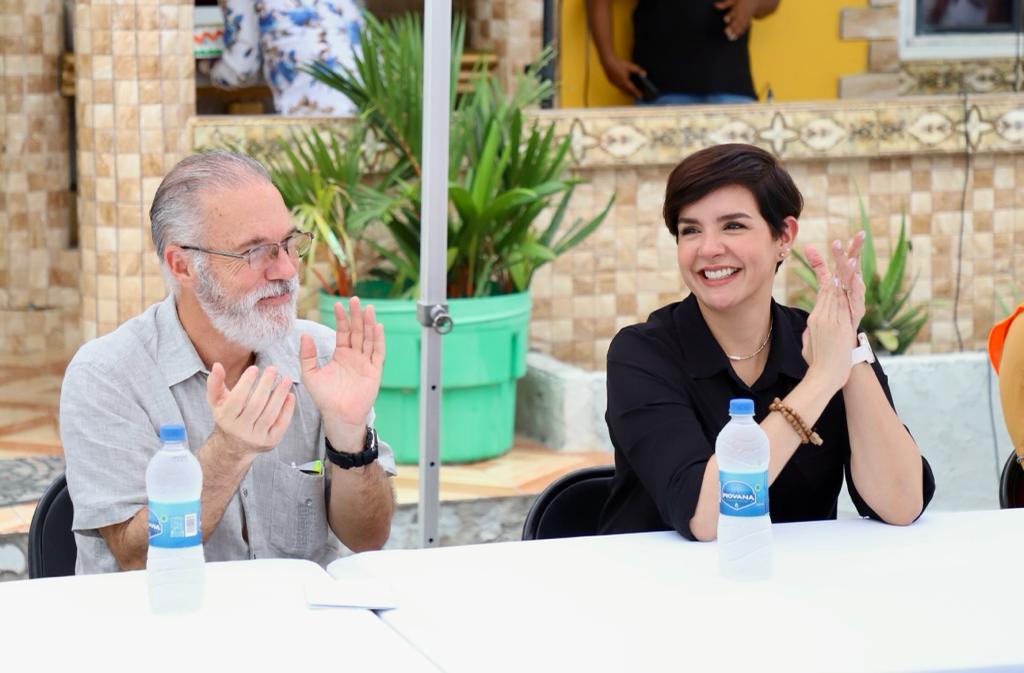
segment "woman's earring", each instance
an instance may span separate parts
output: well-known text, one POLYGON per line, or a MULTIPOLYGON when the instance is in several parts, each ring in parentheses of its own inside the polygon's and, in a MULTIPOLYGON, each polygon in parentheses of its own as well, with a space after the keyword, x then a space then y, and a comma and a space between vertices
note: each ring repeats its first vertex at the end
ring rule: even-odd
POLYGON ((788 253, 788 249, 784 248, 780 251, 780 260, 784 260, 786 257, 788 253))

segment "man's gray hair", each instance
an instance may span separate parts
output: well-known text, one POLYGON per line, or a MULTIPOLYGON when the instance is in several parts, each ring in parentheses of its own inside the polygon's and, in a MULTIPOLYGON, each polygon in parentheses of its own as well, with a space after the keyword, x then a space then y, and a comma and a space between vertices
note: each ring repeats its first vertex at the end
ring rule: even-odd
POLYGON ((182 160, 165 176, 155 194, 150 213, 153 240, 162 265, 166 246, 174 244, 199 245, 203 214, 200 193, 240 187, 253 182, 272 183, 270 175, 264 166, 249 156, 224 150, 213 150, 192 155, 182 160))

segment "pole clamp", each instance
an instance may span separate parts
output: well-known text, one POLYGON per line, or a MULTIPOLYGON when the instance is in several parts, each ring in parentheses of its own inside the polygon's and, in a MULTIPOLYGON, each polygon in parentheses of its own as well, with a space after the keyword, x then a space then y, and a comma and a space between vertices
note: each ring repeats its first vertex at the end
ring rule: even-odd
POLYGON ((432 328, 438 333, 442 335, 450 333, 453 329, 454 323, 448 311, 448 303, 436 304, 429 304, 422 302, 417 302, 417 308, 416 313, 418 322, 423 326, 432 328))

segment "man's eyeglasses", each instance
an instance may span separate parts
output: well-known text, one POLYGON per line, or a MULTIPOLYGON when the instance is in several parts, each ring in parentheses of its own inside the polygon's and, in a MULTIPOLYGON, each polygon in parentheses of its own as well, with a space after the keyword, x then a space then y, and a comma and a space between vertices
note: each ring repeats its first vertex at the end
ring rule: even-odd
POLYGON ((279 243, 271 243, 258 245, 242 253, 238 253, 209 249, 197 246, 180 245, 181 249, 197 251, 210 254, 246 260, 250 268, 257 271, 265 270, 278 256, 281 249, 293 260, 297 261, 301 257, 308 253, 312 244, 313 234, 308 232, 294 232, 279 243))

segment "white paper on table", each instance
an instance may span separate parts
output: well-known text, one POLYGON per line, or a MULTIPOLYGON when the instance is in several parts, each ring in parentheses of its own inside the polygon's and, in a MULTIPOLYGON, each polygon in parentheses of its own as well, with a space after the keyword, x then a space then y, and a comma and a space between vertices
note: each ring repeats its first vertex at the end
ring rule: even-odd
POLYGON ((388 582, 375 578, 343 579, 334 579, 325 575, 322 580, 308 580, 304 586, 305 596, 307 605, 312 608, 346 607, 379 610, 393 609, 398 607, 393 588, 388 582))

